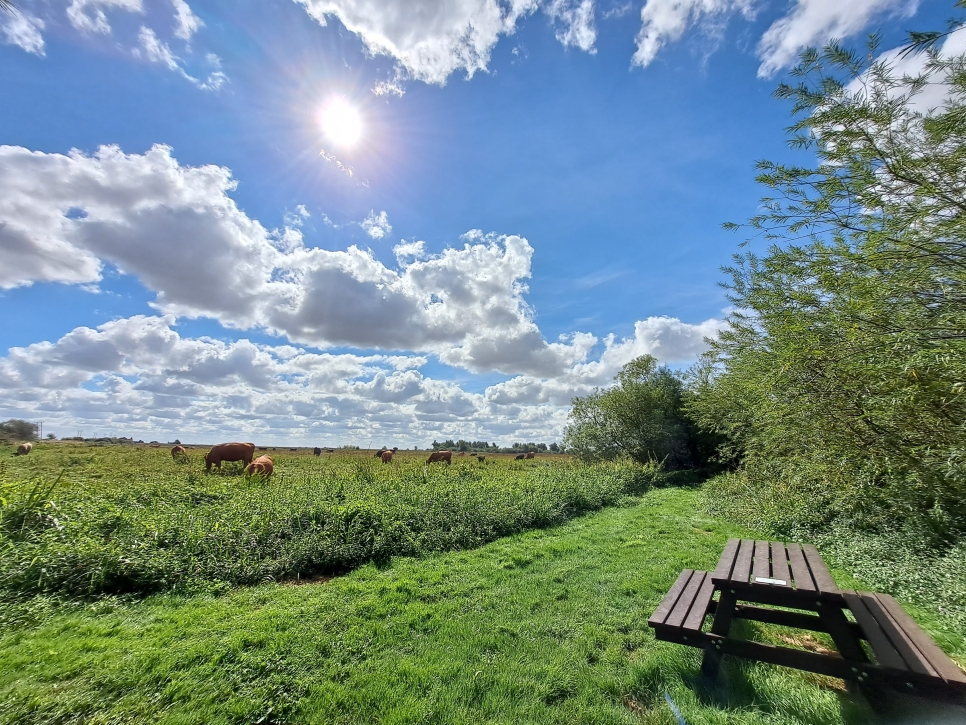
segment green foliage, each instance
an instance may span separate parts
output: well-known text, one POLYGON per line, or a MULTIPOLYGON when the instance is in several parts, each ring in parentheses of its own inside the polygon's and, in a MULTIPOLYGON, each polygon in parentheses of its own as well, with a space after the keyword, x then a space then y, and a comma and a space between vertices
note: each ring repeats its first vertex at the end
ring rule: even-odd
MULTIPOLYGON (((749 251, 735 257, 728 286, 734 309, 729 324, 693 376, 689 413, 706 429, 727 437, 722 456, 745 463, 731 492, 746 498, 742 508, 784 506, 780 526, 829 527, 834 521, 870 530, 909 523, 928 541, 950 541, 966 534, 966 187, 966 59, 928 54, 924 72, 918 77, 898 76, 885 61, 868 66, 861 56, 832 43, 821 52, 808 50, 793 73, 797 85, 781 84, 776 95, 791 101, 798 120, 790 127, 790 144, 818 158, 815 167, 759 162, 759 181, 772 191, 749 227, 773 243, 762 256, 749 251), (927 113, 916 105, 928 84, 948 85, 947 105, 927 113)), ((878 50, 873 37, 868 57, 878 50)))
MULTIPOLYGON (((394 560, 391 566, 366 566, 325 583, 273 584, 237 589, 220 596, 157 596, 127 603, 112 597, 58 606, 46 595, 0 605, 0 723, 248 723, 373 723, 671 725, 676 722, 663 695, 667 691, 691 725, 832 725, 876 722, 866 703, 848 697, 830 679, 780 667, 725 658, 719 687, 709 691, 698 680, 700 651, 656 640, 646 621, 682 568, 712 569, 728 536, 748 535, 746 529, 701 515, 697 491, 665 488, 553 529, 527 532, 469 551, 394 560)), ((752 624, 742 633, 773 644, 787 644, 788 632, 752 624)), ((935 635, 933 622, 920 620, 935 635)))
POLYGON ((32 441, 37 439, 39 428, 38 424, 18 419, 10 419, 0 423, 0 440, 9 441, 32 441))
POLYGON ((605 390, 598 389, 588 396, 574 398, 564 445, 569 452, 587 462, 628 458, 639 463, 659 463, 671 468, 679 468, 692 463, 689 448, 689 427, 681 411, 684 393, 683 383, 665 366, 658 366, 655 357, 644 355, 626 364, 615 378, 617 385, 605 390))
POLYGON ((424 455, 399 453, 390 467, 372 459, 368 453, 326 456, 275 454, 275 474, 269 481, 242 478, 240 465, 210 476, 202 473, 200 451, 189 451, 190 467, 177 462, 163 449, 62 444, 40 448, 27 457, 9 458, 5 502, 0 509, 0 591, 84 594, 189 590, 345 571, 366 562, 476 546, 519 531, 562 523, 577 515, 612 504, 669 478, 655 469, 624 462, 587 466, 560 459, 547 463, 499 459, 482 466, 474 459, 448 466, 425 466, 424 455), (52 480, 65 469, 58 487, 35 482, 52 480))

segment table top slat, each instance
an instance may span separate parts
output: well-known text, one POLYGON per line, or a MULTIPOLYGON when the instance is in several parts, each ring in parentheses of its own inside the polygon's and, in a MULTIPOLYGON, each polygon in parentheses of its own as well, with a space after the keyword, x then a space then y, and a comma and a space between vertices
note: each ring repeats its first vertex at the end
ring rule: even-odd
POLYGON ((740 541, 738 538, 730 538, 726 544, 716 568, 711 575, 712 579, 719 582, 727 580, 730 578, 737 554, 740 541))
POLYGON ((772 570, 772 575, 774 579, 785 581, 787 586, 791 586, 792 580, 788 564, 787 554, 784 543, 780 542, 771 542, 770 546, 771 550, 772 570))
POLYGON ((804 558, 800 545, 794 543, 790 543, 786 545, 788 557, 794 580, 795 588, 801 591, 815 591, 816 587, 804 558))
POLYGON ((676 627, 680 627, 686 618, 696 598, 700 586, 703 582, 705 572, 701 571, 694 571, 677 602, 665 621, 665 626, 676 627))
POLYGON ((707 613, 708 607, 713 595, 714 589, 714 584, 709 573, 700 572, 704 577, 699 590, 692 605, 691 609, 683 624, 683 629, 694 631, 700 631, 707 613))
POLYGON ((738 551, 734 568, 731 575, 731 580, 745 584, 749 582, 753 554, 754 540, 742 539, 738 551))
POLYGON ((938 674, 929 662, 924 659, 909 638, 902 629, 893 619, 874 593, 868 592, 860 592, 864 602, 879 624, 893 646, 900 654, 910 670, 922 674, 937 676, 938 674))
POLYGON ((767 579, 771 578, 769 542, 758 539, 754 546, 754 554, 752 570, 752 575, 753 581, 759 577, 767 579))
POLYGON ((966 683, 966 674, 956 664, 908 614, 901 607, 889 594, 878 593, 874 596, 889 613, 916 647, 922 655, 944 680, 961 683, 966 683))
POLYGON ((673 609, 691 577, 693 570, 689 569, 684 569, 679 575, 677 579, 665 596, 659 606, 651 616, 648 621, 650 626, 664 624, 665 620, 673 609))
POLYGON ((866 637, 880 665, 901 670, 909 670, 903 659, 893 646, 867 607, 863 598, 853 591, 845 590, 843 595, 848 606, 866 637))
POLYGON ((802 550, 818 589, 821 593, 838 593, 839 590, 832 577, 826 565, 815 547, 809 544, 802 544, 802 550))

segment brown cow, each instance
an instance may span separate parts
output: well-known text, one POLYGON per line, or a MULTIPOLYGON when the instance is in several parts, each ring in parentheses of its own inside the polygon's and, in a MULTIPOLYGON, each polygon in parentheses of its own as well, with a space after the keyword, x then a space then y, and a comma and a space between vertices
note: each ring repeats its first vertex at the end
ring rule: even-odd
POLYGON ((532 450, 525 455, 526 460, 527 459, 533 459, 535 458, 535 454, 532 450))
POLYGON ((386 464, 392 462, 394 452, 392 450, 382 451, 381 457, 382 463, 386 464))
POLYGON ((483 463, 485 462, 485 456, 479 456, 478 454, 477 458, 478 462, 483 463))
POLYGON ((461 451, 457 454, 458 457, 462 457, 465 456, 465 452, 461 451))
POLYGON ((264 455, 255 459, 248 464, 245 470, 246 477, 250 477, 255 475, 259 475, 267 478, 272 476, 274 468, 272 457, 264 455))
POLYGON ((444 462, 451 465, 452 457, 452 453, 447 450, 442 450, 431 453, 427 461, 427 465, 435 462, 444 462))
POLYGON ((215 445, 211 449, 205 456, 206 470, 208 472, 213 464, 220 470, 222 461, 243 461, 246 467, 251 463, 254 456, 255 446, 253 443, 240 443, 234 442, 215 445))
POLYGON ((20 456, 21 455, 26 455, 30 453, 32 449, 32 443, 28 442, 27 443, 23 443, 18 446, 17 450, 14 455, 20 456))
POLYGON ((180 460, 187 457, 187 452, 185 448, 181 445, 175 445, 171 450, 171 455, 174 460, 180 460))

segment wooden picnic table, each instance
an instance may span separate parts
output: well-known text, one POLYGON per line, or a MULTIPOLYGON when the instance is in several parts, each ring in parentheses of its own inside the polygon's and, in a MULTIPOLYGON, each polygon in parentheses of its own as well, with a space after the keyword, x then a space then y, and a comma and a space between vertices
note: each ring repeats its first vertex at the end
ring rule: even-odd
POLYGON ((886 686, 920 694, 959 698, 966 693, 966 674, 952 661, 888 594, 839 590, 815 546, 792 543, 729 539, 714 572, 685 569, 648 621, 658 639, 704 648, 702 672, 710 678, 716 677, 722 655, 729 654, 841 678, 870 692, 869 687, 886 686), (830 634, 838 652, 833 655, 743 640, 730 636, 731 624, 738 618, 830 634), (704 631, 705 618, 712 616, 710 630, 704 631))

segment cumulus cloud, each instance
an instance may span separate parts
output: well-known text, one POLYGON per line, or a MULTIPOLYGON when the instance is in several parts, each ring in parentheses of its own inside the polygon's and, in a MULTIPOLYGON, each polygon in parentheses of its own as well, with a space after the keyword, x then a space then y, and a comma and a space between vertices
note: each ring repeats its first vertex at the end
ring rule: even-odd
POLYGON ((205 24, 193 12, 184 0, 171 0, 175 9, 175 17, 176 21, 175 36, 189 42, 190 38, 205 24))
POLYGON ((373 210, 369 214, 360 224, 363 230, 373 239, 380 240, 388 236, 392 230, 392 226, 390 225, 386 211, 382 211, 377 215, 373 210))
POLYGON ((469 369, 552 375, 582 353, 577 343, 545 343, 525 299, 533 249, 525 238, 472 232, 463 237, 463 246, 429 256, 423 247, 407 241, 396 250, 400 266, 391 269, 354 245, 343 251, 305 247, 298 227, 269 230, 240 210, 229 194, 236 184, 225 167, 181 167, 166 146, 156 146, 144 154, 125 154, 116 147, 103 147, 91 157, 75 151, 67 155, 32 152, 20 147, 0 147, 0 287, 10 288, 35 282, 96 283, 106 261, 158 293, 153 305, 167 313, 190 317, 211 317, 236 328, 260 328, 302 343, 323 346, 342 344, 361 348, 402 349, 438 354, 449 363, 469 369))
POLYGON ((116 8, 131 12, 143 12, 142 0, 72 0, 66 11, 70 23, 78 30, 89 33, 111 34, 111 29, 104 8, 116 8))
POLYGON ((12 44, 18 46, 27 52, 41 56, 45 55, 45 43, 41 32, 45 26, 44 21, 22 10, 3 13, 0 17, 3 21, 1 27, 5 43, 12 44))
MULTIPOLYGON (((640 322, 632 340, 608 341, 599 360, 578 362, 554 380, 520 376, 490 387, 481 394, 464 390, 455 382, 427 377, 420 370, 428 361, 421 355, 369 355, 317 353, 297 346, 256 344, 245 339, 228 342, 206 338, 184 338, 177 332, 173 316, 137 316, 108 322, 96 328, 78 327, 57 340, 12 348, 0 360, 0 413, 9 416, 43 417, 47 428, 71 433, 80 428, 105 434, 208 440, 214 435, 243 436, 259 441, 292 440, 333 445, 342 443, 426 446, 432 438, 453 437, 498 440, 560 440, 571 398, 608 383, 622 364, 641 351, 684 353, 699 334, 715 329, 714 320, 693 327, 664 317, 640 322)), ((596 340, 587 335, 578 343, 588 351, 596 340)))
POLYGON ((150 62, 159 63, 178 74, 199 88, 206 90, 219 90, 227 80, 227 76, 220 70, 221 62, 217 55, 211 53, 206 56, 209 63, 215 68, 204 81, 189 74, 182 65, 181 59, 175 55, 167 44, 160 40, 154 30, 145 26, 141 26, 139 34, 140 49, 135 49, 135 55, 142 56, 150 62))

